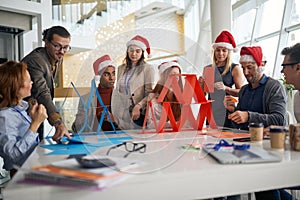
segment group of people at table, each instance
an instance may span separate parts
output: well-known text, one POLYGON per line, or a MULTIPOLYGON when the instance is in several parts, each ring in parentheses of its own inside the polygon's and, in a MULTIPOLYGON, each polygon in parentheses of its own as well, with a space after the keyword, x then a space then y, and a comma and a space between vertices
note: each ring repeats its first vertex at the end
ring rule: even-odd
MULTIPOLYGON (((0 65, 0 155, 4 161, 4 169, 11 171, 12 175, 16 171, 14 166, 21 166, 43 138, 43 123, 46 118, 51 125, 55 127, 55 133, 52 139, 58 142, 63 136, 70 137, 69 132, 53 102, 55 84, 54 81, 60 69, 65 53, 71 49, 70 44, 71 34, 63 27, 57 25, 43 31, 43 40, 46 46, 36 48, 19 62, 9 61, 0 65)), ((266 64, 261 47, 257 46, 243 46, 240 51, 240 65, 232 62, 232 52, 237 52, 236 44, 231 33, 225 30, 218 35, 212 46, 212 64, 204 67, 203 71, 208 70, 213 71, 213 92, 208 92, 208 98, 212 100, 212 113, 218 126, 242 129, 247 129, 250 122, 261 122, 266 129, 271 125, 286 126, 287 122, 286 104, 287 100, 286 90, 281 82, 263 73, 266 64), (248 83, 243 86, 243 73, 248 83), (237 105, 231 96, 238 97, 237 105)), ((105 131, 124 129, 124 130, 141 128, 146 117, 147 127, 154 128, 151 116, 145 116, 148 101, 152 100, 155 116, 159 119, 163 108, 161 102, 156 101, 164 86, 170 74, 182 74, 182 68, 177 61, 169 61, 161 63, 158 67, 159 78, 154 88, 155 72, 154 67, 146 62, 145 54, 151 54, 149 41, 144 37, 137 35, 126 43, 126 56, 122 65, 117 67, 109 55, 104 55, 97 59, 93 64, 95 79, 99 80, 97 88, 103 102, 108 108, 109 114, 105 116, 101 129, 105 131)), ((296 89, 300 91, 300 42, 292 46, 284 48, 281 53, 284 57, 281 73, 285 76, 286 83, 294 85, 296 89)), ((94 93, 91 107, 95 108, 88 111, 89 124, 96 131, 103 109, 94 93)), ((256 192, 256 199, 287 199, 291 197, 283 190, 256 192)), ((175 120, 179 120, 181 115, 181 107, 170 87, 163 101, 172 102, 171 107, 175 120)), ((72 129, 76 132, 82 128, 86 115, 83 102, 79 101, 78 110, 72 129)), ((300 97, 299 92, 295 94, 294 114, 299 123, 300 117, 300 97)), ((201 75, 198 80, 203 89, 208 84, 207 77, 201 75)), ((182 90, 182 80, 179 75, 176 80, 182 90)), ((237 196, 233 196, 226 199, 240 198, 237 196)), ((88 96, 84 97, 85 101, 88 96)))

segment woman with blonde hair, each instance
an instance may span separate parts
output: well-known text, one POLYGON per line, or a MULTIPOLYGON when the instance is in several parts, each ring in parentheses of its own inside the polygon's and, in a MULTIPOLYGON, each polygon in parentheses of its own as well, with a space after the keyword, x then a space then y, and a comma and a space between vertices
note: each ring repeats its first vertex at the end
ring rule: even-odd
MULTIPOLYGON (((214 80, 213 86, 215 91, 209 91, 209 99, 214 100, 212 104, 213 115, 216 122, 218 126, 225 127, 232 127, 231 121, 227 119, 228 113, 226 109, 223 104, 224 99, 225 95, 238 96, 238 93, 243 84, 243 76, 242 71, 238 64, 233 63, 231 58, 232 52, 237 52, 236 44, 233 37, 229 31, 223 30, 216 39, 212 46, 213 50, 212 65, 205 66, 203 72, 208 71, 213 71, 214 73, 208 75, 213 76, 214 80), (235 86, 233 89, 233 85, 235 86)), ((201 85, 206 84, 212 84, 204 81, 205 77, 200 77, 199 81, 201 85)))

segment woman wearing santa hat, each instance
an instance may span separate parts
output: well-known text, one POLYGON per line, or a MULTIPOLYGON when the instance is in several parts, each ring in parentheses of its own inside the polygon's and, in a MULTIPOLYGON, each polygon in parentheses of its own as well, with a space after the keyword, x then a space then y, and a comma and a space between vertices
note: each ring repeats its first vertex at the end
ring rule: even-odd
MULTIPOLYGON (((164 87, 169 75, 176 74, 181 74, 181 68, 177 61, 168 61, 170 62, 165 62, 161 63, 158 67, 159 75, 159 79, 153 90, 148 96, 148 97, 144 99, 149 102, 151 100, 154 113, 155 120, 159 121, 162 111, 162 104, 156 101, 161 92, 164 87)), ((177 122, 180 118, 181 114, 181 108, 180 104, 175 103, 171 103, 171 108, 175 119, 177 122)), ((172 88, 169 88, 167 93, 163 101, 166 102, 177 102, 177 99, 174 93, 172 88)), ((153 120, 154 120, 151 112, 149 111, 147 118, 147 127, 150 128, 155 128, 153 120)), ((181 89, 183 88, 182 79, 178 77, 178 83, 181 89)))
MULTIPOLYGON (((113 90, 116 77, 115 74, 115 69, 116 65, 111 59, 109 55, 104 55, 99 58, 93 63, 93 67, 95 76, 95 80, 99 83, 97 88, 103 103, 105 105, 108 107, 108 111, 111 112, 111 98, 113 90)), ((83 102, 79 101, 78 110, 75 120, 72 126, 72 131, 77 132, 81 130, 86 132, 91 131, 88 127, 92 127, 92 131, 97 131, 101 115, 102 115, 103 108, 100 104, 97 98, 96 93, 93 93, 91 105, 88 111, 88 116, 86 116, 86 111, 83 102), (88 117, 89 126, 83 128, 86 118, 88 117)), ((101 126, 102 131, 114 131, 114 127, 117 131, 119 129, 117 125, 114 120, 114 118, 111 114, 109 119, 106 114, 101 126), (114 126, 113 129, 111 122, 114 126), (112 118, 112 122, 110 120, 112 118)), ((83 98, 87 104, 90 96, 90 95, 89 93, 83 97, 83 98)))
MULTIPOLYGON (((200 77, 199 80, 202 86, 204 84, 213 84, 214 91, 210 91, 209 95, 209 99, 215 100, 212 104, 213 114, 215 120, 218 126, 225 127, 232 127, 231 121, 227 119, 228 113, 223 104, 223 102, 225 95, 230 95, 237 96, 239 91, 243 84, 243 76, 242 71, 238 64, 232 63, 231 57, 231 53, 238 51, 233 37, 231 33, 225 30, 224 29, 218 36, 212 46, 213 50, 213 54, 212 58, 213 64, 208 66, 204 67, 203 74, 206 71, 214 72, 214 74, 208 74, 211 76, 210 79, 214 78, 214 83, 204 82, 209 77, 200 77), (234 84, 235 88, 232 88, 234 84)), ((209 85, 206 87, 210 87, 209 85)))
POLYGON ((150 53, 150 46, 148 40, 140 35, 137 35, 127 42, 126 47, 127 47, 126 56, 123 64, 118 67, 116 88, 113 92, 112 101, 112 113, 121 129, 131 129, 140 128, 143 124, 145 116, 146 103, 142 100, 152 91, 152 87, 154 83, 154 76, 155 74, 153 66, 147 63, 146 63, 144 54, 146 51, 149 57, 150 53))

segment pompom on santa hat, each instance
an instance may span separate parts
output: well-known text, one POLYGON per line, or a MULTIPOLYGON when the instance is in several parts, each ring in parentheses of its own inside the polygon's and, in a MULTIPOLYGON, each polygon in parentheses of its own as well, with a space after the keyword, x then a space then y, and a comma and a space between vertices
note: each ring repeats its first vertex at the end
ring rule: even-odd
POLYGON ((237 49, 235 41, 232 35, 229 31, 228 31, 225 30, 221 32, 217 37, 215 41, 212 46, 212 47, 214 50, 218 47, 224 47, 230 50, 233 50, 233 52, 237 52, 238 51, 238 47, 237 49))
POLYGON ((174 61, 164 62, 162 63, 158 66, 159 74, 161 74, 166 70, 172 67, 178 67, 180 70, 181 72, 181 68, 180 66, 176 60, 172 60, 174 61))
POLYGON ((103 55, 103 56, 97 59, 93 64, 94 71, 95 75, 99 75, 99 72, 109 66, 111 66, 116 67, 115 63, 112 61, 109 55, 103 55))
POLYGON ((151 56, 151 52, 149 43, 147 39, 139 35, 135 35, 137 36, 134 36, 131 40, 126 43, 127 48, 132 45, 135 45, 141 48, 144 52, 146 51, 148 55, 149 58, 151 56))
POLYGON ((263 56, 261 47, 259 46, 247 47, 245 46, 241 48, 240 54, 240 58, 239 62, 254 62, 258 65, 256 66, 262 66, 262 64, 263 56))

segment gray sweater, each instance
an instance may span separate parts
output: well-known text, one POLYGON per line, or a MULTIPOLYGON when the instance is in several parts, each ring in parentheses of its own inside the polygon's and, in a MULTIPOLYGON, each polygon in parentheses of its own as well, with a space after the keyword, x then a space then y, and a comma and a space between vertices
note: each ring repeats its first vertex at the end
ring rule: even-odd
MULTIPOLYGON (((253 112, 249 111, 249 123, 258 122, 263 122, 265 128, 271 125, 277 125, 281 126, 287 124, 287 116, 286 109, 287 99, 286 92, 283 85, 277 80, 273 79, 274 78, 269 77, 267 82, 265 88, 263 96, 263 113, 261 113, 253 112)), ((239 93, 239 98, 243 95, 245 88, 249 85, 247 84, 242 87, 239 93)), ((239 110, 239 103, 237 106, 237 110, 239 110)))

